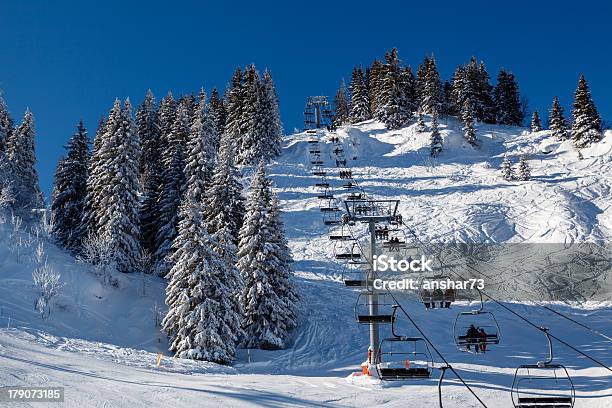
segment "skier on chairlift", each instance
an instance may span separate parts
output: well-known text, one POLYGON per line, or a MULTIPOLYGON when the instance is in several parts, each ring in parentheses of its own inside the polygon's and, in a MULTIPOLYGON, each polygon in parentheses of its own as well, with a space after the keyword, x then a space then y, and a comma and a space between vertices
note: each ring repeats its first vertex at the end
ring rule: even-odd
POLYGON ((446 308, 450 308, 451 303, 454 302, 455 298, 455 291, 453 288, 449 288, 445 290, 444 295, 444 307, 446 308))
MULTIPOLYGON (((430 309, 431 307, 431 294, 428 290, 424 289, 422 292, 422 298, 426 309, 430 309)), ((435 304, 434 307, 435 309, 435 304)))
POLYGON ((473 343, 475 351, 477 354, 479 351, 479 347, 478 343, 479 333, 478 328, 473 325, 475 324, 471 324, 468 328, 466 332, 466 350, 469 351, 471 350, 471 346, 473 343))
POLYGON ((444 294, 440 288, 438 288, 433 291, 433 302, 435 305, 435 302, 439 302, 439 304, 440 308, 444 308, 444 294))
POLYGON ((486 345, 487 335, 484 329, 485 328, 480 328, 478 334, 479 339, 480 351, 484 353, 486 352, 486 345))

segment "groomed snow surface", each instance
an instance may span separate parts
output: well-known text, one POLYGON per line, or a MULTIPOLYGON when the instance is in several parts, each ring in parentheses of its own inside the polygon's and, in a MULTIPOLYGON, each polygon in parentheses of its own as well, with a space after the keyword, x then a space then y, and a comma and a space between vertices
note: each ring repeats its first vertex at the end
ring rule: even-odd
MULTIPOLYGON (((0 230, 0 386, 66 386, 65 403, 48 404, 0 403, 0 407, 41 406, 89 407, 330 406, 438 407, 437 370, 431 380, 388 383, 348 380, 365 359, 368 340, 367 327, 355 324, 353 308, 357 293, 344 287, 318 207, 305 134, 291 135, 280 159, 270 170, 284 207, 287 232, 295 258, 296 280, 302 296, 303 318, 290 349, 278 351, 241 350, 234 367, 170 358, 166 341, 156 325, 156 311, 163 313, 164 283, 160 278, 118 274, 119 288, 103 287, 88 268, 53 246, 47 245, 48 263, 62 272, 63 292, 48 319, 42 320, 33 309, 36 294, 31 281, 35 243, 30 243, 27 234, 12 234, 4 224, 0 230), (159 367, 155 365, 158 352, 165 354, 159 367)), ((612 228, 611 192, 612 132, 608 131, 603 141, 583 152, 581 161, 569 143, 552 141, 547 131, 530 133, 520 128, 481 125, 478 129, 480 148, 476 150, 463 143, 457 121, 441 122, 445 150, 435 162, 429 158, 428 133, 418 134, 411 125, 393 132, 372 121, 338 130, 355 177, 371 196, 401 199, 401 211, 424 242, 608 242, 612 228), (517 161, 520 154, 528 154, 534 180, 527 182, 507 182, 500 178, 499 167, 505 151, 517 161)), ((542 334, 494 304, 486 307, 495 313, 501 328, 501 343, 482 356, 461 352, 454 346, 452 327, 456 314, 471 307, 463 302, 447 310, 426 311, 413 293, 400 295, 399 300, 433 343, 489 407, 511 407, 510 390, 515 366, 546 358, 546 340, 542 334)), ((555 342, 555 362, 566 365, 577 389, 576 408, 612 408, 612 377, 608 371, 555 342)), ((612 367, 612 343, 534 304, 514 303, 508 306, 534 322, 551 328, 551 332, 612 367)), ((580 306, 555 305, 551 306, 612 338, 612 302, 590 302, 580 306)), ((464 408, 481 406, 449 371, 443 386, 444 407, 464 408)), ((399 331, 407 335, 417 335, 413 327, 400 315, 399 331)), ((331 166, 330 144, 322 143, 325 160, 331 166)))

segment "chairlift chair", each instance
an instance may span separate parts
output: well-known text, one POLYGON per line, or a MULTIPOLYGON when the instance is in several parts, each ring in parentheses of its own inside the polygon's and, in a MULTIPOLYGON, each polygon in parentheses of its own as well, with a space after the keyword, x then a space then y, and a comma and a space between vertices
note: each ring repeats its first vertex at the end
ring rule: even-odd
POLYGON ((339 212, 341 211, 339 207, 337 206, 332 196, 331 198, 328 196, 323 196, 325 197, 320 199, 319 207, 321 212, 339 212))
POLYGON ((312 169, 312 174, 315 176, 325 176, 327 173, 324 169, 322 165, 314 165, 312 169))
POLYGON ((350 231, 345 225, 341 225, 340 227, 334 227, 330 228, 329 235, 329 239, 332 241, 355 241, 355 239, 352 235, 350 231))
POLYGON ((344 266, 342 272, 342 278, 345 286, 350 287, 354 287, 367 288, 367 272, 364 268, 364 263, 360 263, 349 261, 344 266))
POLYGON ((362 291, 358 297, 354 309, 356 322, 362 324, 378 323, 381 324, 389 324, 393 322, 394 316, 392 308, 394 304, 389 294, 384 292, 378 293, 367 291, 362 291), (372 310, 374 305, 369 296, 377 296, 377 310, 372 310))
POLYGON ((323 221, 326 226, 340 225, 342 224, 341 213, 340 211, 332 211, 328 212, 323 212, 323 221))
POLYGON ((549 354, 548 359, 534 364, 525 364, 517 367, 513 380, 511 391, 511 395, 512 403, 514 408, 573 408, 575 403, 575 388, 572 380, 565 366, 553 363, 554 356, 553 353, 552 342, 547 328, 539 328, 546 336, 548 342, 549 354))
POLYGON ((396 313, 398 305, 393 305, 391 324, 392 337, 386 338, 380 342, 378 351, 379 361, 376 365, 376 368, 379 378, 384 381, 430 379, 433 372, 433 358, 427 342, 423 337, 410 337, 398 335, 395 330, 395 323, 397 322, 396 313))
POLYGON ((326 192, 325 193, 318 195, 317 194, 317 198, 321 200, 325 200, 334 199, 334 198, 333 194, 326 192))
POLYGON ((400 238, 391 236, 389 239, 383 242, 383 248, 388 249, 390 253, 391 252, 398 252, 402 249, 406 249, 407 245, 405 239, 400 238))
POLYGON ((346 198, 347 201, 363 200, 364 199, 364 195, 361 193, 349 193, 347 197, 346 198))
POLYGON ((362 255, 358 248, 356 243, 355 243, 349 248, 343 248, 346 250, 342 251, 336 252, 336 248, 334 246, 335 257, 336 259, 341 260, 350 260, 361 259, 362 255))
POLYGON ((493 313, 488 311, 484 310, 484 303, 482 297, 482 292, 478 291, 480 295, 480 308, 475 310, 462 312, 457 315, 453 328, 455 342, 458 348, 463 350, 472 351, 472 345, 474 353, 480 351, 484 352, 488 349, 489 345, 495 345, 499 344, 501 335, 500 327, 493 313))

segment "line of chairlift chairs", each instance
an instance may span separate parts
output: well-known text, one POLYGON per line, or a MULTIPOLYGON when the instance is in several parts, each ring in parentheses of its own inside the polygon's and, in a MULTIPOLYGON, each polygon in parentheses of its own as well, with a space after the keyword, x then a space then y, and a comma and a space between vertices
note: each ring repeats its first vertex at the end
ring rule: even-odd
MULTIPOLYGON (((329 227, 329 238, 333 243, 335 259, 343 262, 343 281, 346 286, 360 289, 354 308, 355 321, 360 324, 391 324, 391 337, 384 338, 380 343, 376 368, 378 376, 382 381, 430 379, 434 370, 434 359, 428 343, 423 337, 398 335, 396 331, 397 307, 389 292, 375 291, 371 282, 366 281, 369 263, 351 229, 354 223, 341 207, 341 201, 334 194, 329 179, 331 171, 326 170, 316 129, 307 130, 310 136, 308 140, 313 175, 321 178, 315 185, 324 224, 329 227), (377 297, 378 312, 371 313, 370 294, 377 297)), ((546 329, 542 328, 548 340, 549 358, 544 362, 520 365, 515 372, 511 389, 511 400, 514 408, 573 408, 575 401, 575 388, 567 370, 563 365, 553 363, 552 343, 546 329)), ((453 324, 454 342, 459 349, 472 353, 484 353, 501 342, 501 330, 493 312, 485 310, 482 293, 478 292, 480 296, 479 308, 458 313, 453 324)), ((367 200, 364 192, 353 179, 352 170, 346 167, 346 160, 341 142, 337 136, 331 136, 332 154, 345 195, 343 199, 346 205, 350 203, 353 214, 367 214, 381 209, 372 208, 372 203, 367 200)), ((409 245, 403 232, 401 214, 393 218, 376 224, 375 239, 382 241, 382 247, 391 252, 408 251, 417 247, 409 245)), ((419 289, 420 302, 429 310, 450 308, 456 300, 455 290, 430 290, 419 289)), ((421 282, 418 286, 422 288, 422 281, 427 280, 435 287, 451 278, 445 275, 421 276, 421 282)), ((440 392, 444 369, 438 383, 440 392)))

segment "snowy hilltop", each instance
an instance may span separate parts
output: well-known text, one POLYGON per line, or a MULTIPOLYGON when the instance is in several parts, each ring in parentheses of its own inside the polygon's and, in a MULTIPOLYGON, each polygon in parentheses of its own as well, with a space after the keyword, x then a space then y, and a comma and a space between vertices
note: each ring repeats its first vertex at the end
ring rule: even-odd
MULTIPOLYGON (((412 225, 423 239, 444 242, 454 241, 478 243, 522 242, 543 243, 605 242, 612 234, 612 213, 609 204, 611 197, 612 131, 606 131, 603 140, 577 153, 570 141, 557 141, 548 130, 533 132, 526 128, 478 124, 478 149, 471 146, 464 138, 460 121, 445 117, 439 125, 445 147, 437 159, 430 156, 430 131, 418 132, 418 123, 396 130, 388 130, 380 122, 368 121, 352 126, 343 126, 336 132, 352 156, 349 164, 354 176, 372 196, 399 199, 402 213, 414 220, 412 225), (527 181, 508 181, 503 178, 502 162, 507 155, 517 168, 520 157, 527 157, 532 177, 527 181)), ((308 172, 310 163, 306 150, 306 135, 301 133, 292 136, 286 152, 279 160, 279 167, 288 172, 308 172)), ((315 189, 302 181, 300 186, 286 186, 289 190, 301 187, 315 189)), ((281 177, 278 184, 281 191, 288 182, 281 177)), ((313 197, 309 204, 314 206, 317 199, 313 197)))

